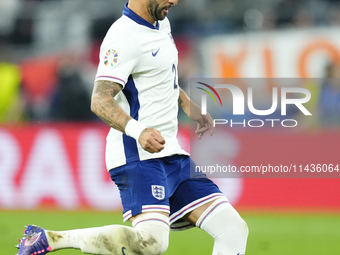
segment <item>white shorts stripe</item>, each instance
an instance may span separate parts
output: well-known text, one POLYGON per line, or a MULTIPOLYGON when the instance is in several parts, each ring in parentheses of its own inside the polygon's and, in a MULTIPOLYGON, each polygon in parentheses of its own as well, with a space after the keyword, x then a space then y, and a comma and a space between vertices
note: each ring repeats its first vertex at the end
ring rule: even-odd
MULTIPOLYGON (((140 213, 149 212, 164 212, 170 214, 170 207, 166 205, 145 205, 143 206, 142 207, 142 212, 140 213)), ((131 219, 132 215, 131 209, 123 214, 123 221, 126 222, 130 217, 131 219)))

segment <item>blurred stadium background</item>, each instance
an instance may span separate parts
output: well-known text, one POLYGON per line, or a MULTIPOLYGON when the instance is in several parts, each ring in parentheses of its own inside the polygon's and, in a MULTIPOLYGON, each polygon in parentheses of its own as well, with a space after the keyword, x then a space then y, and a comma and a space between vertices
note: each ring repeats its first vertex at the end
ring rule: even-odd
MULTIPOLYGON (((99 46, 108 28, 121 14, 125 0, 0 0, 0 254, 15 254, 14 247, 24 225, 33 223, 57 230, 121 223, 119 194, 106 173, 104 162, 104 145, 108 128, 92 114, 89 107, 92 88, 98 62, 99 46)), ((263 160, 272 164, 339 164, 340 138, 340 0, 180 0, 179 5, 170 11, 169 17, 179 54, 179 85, 189 92, 190 77, 261 78, 289 78, 304 79, 302 84, 312 92, 312 98, 308 107, 314 114, 312 121, 290 135, 281 135, 280 130, 253 131, 248 129, 226 133, 224 143, 226 162, 236 165, 248 165, 263 160)), ((278 179, 258 178, 254 179, 215 179, 221 188, 249 225, 250 231, 247 254, 340 254, 340 187, 340 179, 292 178, 278 179)), ((172 233, 170 248, 166 254, 211 254, 212 239, 199 229, 181 233, 172 233)), ((189 120, 180 112, 179 140, 184 148, 190 151, 189 120)), ((261 94, 260 101, 268 100, 268 83, 261 94)), ((63 251, 59 254, 81 254, 77 251, 63 251)))

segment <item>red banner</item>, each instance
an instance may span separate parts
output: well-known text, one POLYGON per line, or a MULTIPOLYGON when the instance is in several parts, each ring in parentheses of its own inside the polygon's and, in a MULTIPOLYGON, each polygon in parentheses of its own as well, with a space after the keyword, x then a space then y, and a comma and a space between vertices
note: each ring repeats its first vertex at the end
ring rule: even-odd
MULTIPOLYGON (((20 127, 0 128, 0 208, 7 209, 32 209, 43 206, 54 206, 58 208, 71 210, 85 207, 102 210, 120 210, 121 206, 119 194, 117 189, 110 179, 105 168, 104 161, 105 140, 108 130, 107 126, 94 123, 88 124, 50 124, 32 125, 20 127)), ((303 179, 299 178, 289 179, 270 179, 266 178, 248 179, 224 179, 220 178, 214 180, 234 205, 242 207, 263 209, 274 208, 306 208, 339 210, 340 206, 340 179, 303 179)), ((273 133, 257 133, 256 135, 245 132, 228 133, 229 141, 237 149, 229 153, 229 159, 233 164, 242 165, 258 164, 262 154, 271 155, 271 164, 310 164, 314 154, 321 150, 325 159, 340 151, 340 142, 334 142, 338 147, 328 146, 324 141, 330 140, 340 141, 340 133, 326 134, 315 134, 311 136, 298 133, 288 136, 280 136, 273 133), (301 140, 300 146, 287 151, 285 146, 276 145, 301 140), (275 135, 275 147, 270 143, 259 143, 265 140, 272 140, 275 135)), ((190 137, 187 128, 181 126, 178 138, 183 148, 188 150, 190 137)))

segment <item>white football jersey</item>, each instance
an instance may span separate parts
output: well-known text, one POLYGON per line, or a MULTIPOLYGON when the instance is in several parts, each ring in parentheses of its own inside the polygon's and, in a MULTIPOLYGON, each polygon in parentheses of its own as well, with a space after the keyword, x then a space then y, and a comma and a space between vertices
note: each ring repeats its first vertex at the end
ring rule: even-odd
POLYGON ((126 4, 122 16, 112 25, 102 43, 100 53, 100 62, 95 80, 108 80, 121 84, 123 89, 115 98, 124 111, 132 117, 147 126, 159 130, 166 141, 164 149, 159 153, 152 154, 144 150, 136 140, 112 128, 107 136, 106 153, 106 164, 108 170, 135 161, 168 156, 176 154, 190 155, 179 147, 177 138, 178 122, 178 100, 179 94, 177 70, 178 54, 171 32, 170 24, 167 18, 162 21, 157 22, 157 26, 152 25, 129 9, 126 4))

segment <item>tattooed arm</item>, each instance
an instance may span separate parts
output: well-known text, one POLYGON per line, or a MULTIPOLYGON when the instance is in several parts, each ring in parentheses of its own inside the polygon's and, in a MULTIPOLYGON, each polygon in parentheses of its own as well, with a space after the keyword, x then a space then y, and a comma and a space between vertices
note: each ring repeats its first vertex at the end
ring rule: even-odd
POLYGON ((208 112, 205 116, 201 114, 201 109, 199 106, 192 102, 183 89, 180 88, 180 91, 178 101, 178 105, 180 106, 190 119, 197 122, 197 129, 195 132, 198 136, 200 140, 203 135, 204 135, 205 131, 209 130, 212 136, 214 132, 213 121, 209 113, 208 112))
POLYGON ((122 89, 121 85, 117 83, 105 80, 100 80, 95 82, 95 83, 92 95, 91 106, 91 110, 109 126, 122 132, 125 132, 126 125, 130 119, 132 119, 129 115, 125 113, 114 98, 122 89))
MULTIPOLYGON (((91 102, 91 110, 109 126, 126 134, 126 129, 127 123, 133 118, 126 113, 125 113, 114 98, 122 89, 121 85, 117 83, 105 80, 100 80, 95 82, 91 102)), ((151 153, 159 152, 164 149, 165 140, 161 135, 159 131, 153 128, 145 128, 136 139, 141 145, 143 149, 151 153)))
POLYGON ((178 105, 183 109, 186 114, 190 117, 190 100, 189 98, 183 89, 179 87, 180 91, 178 101, 178 105))

